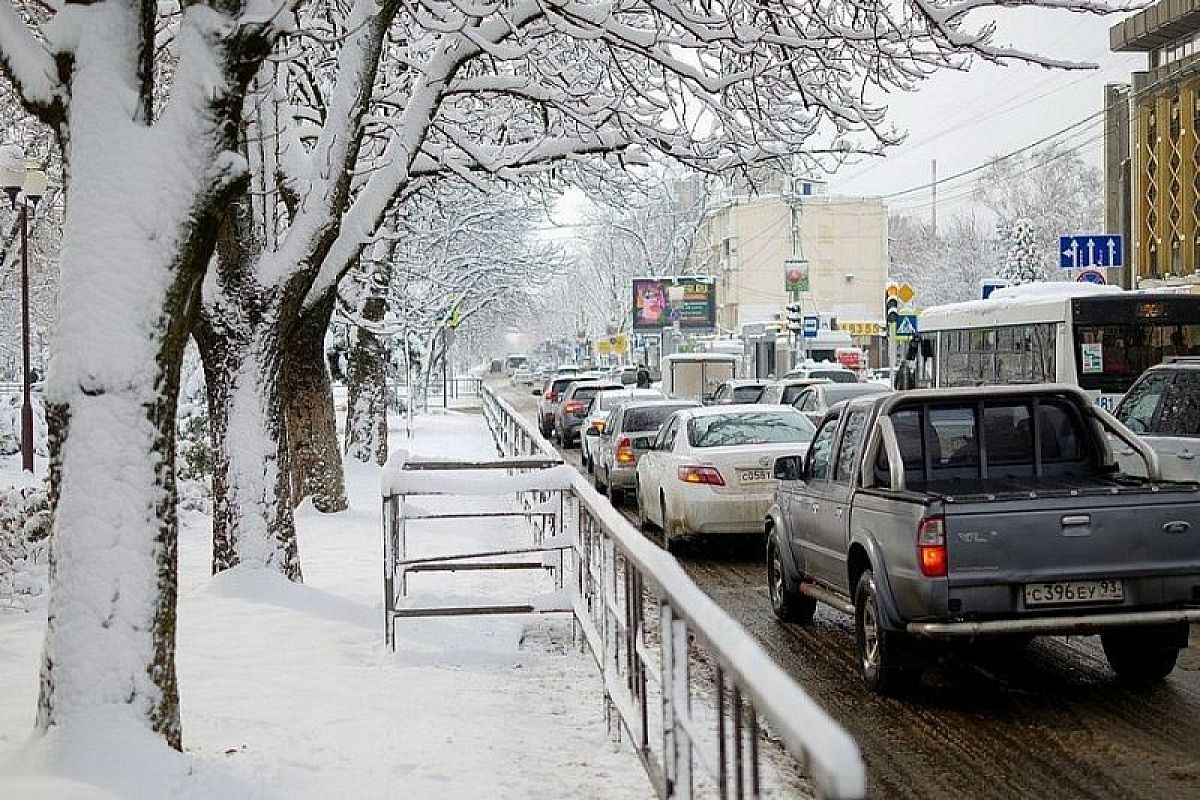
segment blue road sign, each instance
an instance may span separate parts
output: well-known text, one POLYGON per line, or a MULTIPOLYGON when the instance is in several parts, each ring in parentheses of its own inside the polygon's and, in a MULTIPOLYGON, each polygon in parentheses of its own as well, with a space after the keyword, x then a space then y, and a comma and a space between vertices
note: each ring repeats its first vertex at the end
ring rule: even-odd
POLYGON ((802 322, 802 329, 804 338, 815 338, 818 334, 820 321, 818 316, 812 315, 804 315, 802 322))
POLYGON ((1060 235, 1059 244, 1060 267, 1066 269, 1106 267, 1123 267, 1123 238, 1120 234, 1099 234, 1060 235))
POLYGON ((899 337, 912 337, 918 335, 918 317, 913 314, 904 314, 897 317, 896 328, 896 335, 899 337))
POLYGON ((1106 285, 1107 281, 1103 273, 1095 269, 1085 269, 1076 278, 1076 282, 1083 282, 1101 285, 1106 285))

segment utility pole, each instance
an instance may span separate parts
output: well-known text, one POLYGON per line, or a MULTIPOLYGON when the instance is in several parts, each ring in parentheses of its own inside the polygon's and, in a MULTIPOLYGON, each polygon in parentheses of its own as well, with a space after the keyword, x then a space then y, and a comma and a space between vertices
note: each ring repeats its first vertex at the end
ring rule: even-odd
MULTIPOLYGON (((801 230, 802 212, 800 196, 795 187, 795 174, 789 180, 789 200, 791 248, 793 263, 803 262, 803 252, 801 236, 801 230)), ((793 333, 795 357, 792 366, 801 361, 800 354, 806 354, 806 350, 803 331, 793 333)), ((801 292, 799 288, 792 288, 789 294, 789 304, 801 304, 801 292)))
POLYGON ((937 162, 934 158, 931 162, 931 229, 932 235, 936 237, 938 228, 937 219, 937 162))

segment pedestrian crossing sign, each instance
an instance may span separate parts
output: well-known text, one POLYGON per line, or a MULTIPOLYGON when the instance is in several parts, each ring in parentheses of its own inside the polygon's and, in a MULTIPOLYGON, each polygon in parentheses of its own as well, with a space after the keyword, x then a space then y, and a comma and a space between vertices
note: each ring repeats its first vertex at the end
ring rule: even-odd
POLYGON ((914 314, 903 314, 898 316, 895 327, 897 338, 912 338, 918 334, 918 317, 914 314))

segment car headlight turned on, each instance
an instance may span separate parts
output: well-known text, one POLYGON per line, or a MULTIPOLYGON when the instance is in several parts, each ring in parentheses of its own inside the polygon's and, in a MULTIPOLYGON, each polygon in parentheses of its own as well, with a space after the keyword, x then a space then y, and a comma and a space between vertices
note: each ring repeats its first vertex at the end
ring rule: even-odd
POLYGON ((682 466, 677 469, 678 478, 685 483, 719 486, 726 486, 725 482, 719 471, 715 467, 707 466, 682 466))

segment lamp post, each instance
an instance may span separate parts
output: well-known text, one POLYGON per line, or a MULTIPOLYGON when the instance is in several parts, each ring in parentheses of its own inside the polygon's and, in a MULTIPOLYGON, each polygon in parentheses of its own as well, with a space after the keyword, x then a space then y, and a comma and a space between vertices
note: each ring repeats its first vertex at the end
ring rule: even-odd
POLYGON ((21 422, 22 470, 33 472, 33 415, 31 395, 30 334, 29 294, 28 223, 29 214, 45 194, 47 179, 44 172, 30 166, 18 149, 10 147, 0 151, 0 186, 8 196, 12 207, 20 212, 21 258, 22 354, 22 399, 21 422))

